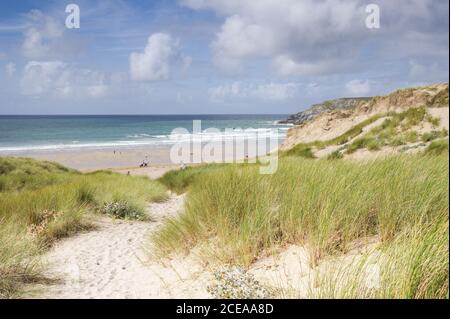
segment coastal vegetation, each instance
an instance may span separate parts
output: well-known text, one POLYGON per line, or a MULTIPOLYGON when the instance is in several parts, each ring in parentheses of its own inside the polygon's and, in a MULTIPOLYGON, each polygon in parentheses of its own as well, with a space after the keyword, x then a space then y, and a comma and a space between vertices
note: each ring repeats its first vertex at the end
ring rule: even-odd
MULTIPOLYGON (((313 293, 312 297, 339 297, 448 298, 448 153, 440 151, 427 151, 421 154, 392 156, 388 158, 358 163, 346 161, 312 160, 294 156, 287 156, 281 159, 279 169, 273 176, 259 175, 257 166, 238 167, 230 165, 203 174, 201 180, 192 180, 189 187, 185 213, 168 221, 162 229, 154 235, 153 240, 155 247, 163 257, 175 253, 186 253, 195 247, 201 251, 201 255, 210 262, 248 267, 260 257, 270 253, 274 248, 294 244, 307 247, 312 265, 317 266, 328 257, 345 255, 355 241, 374 236, 379 238, 379 250, 384 257, 377 261, 381 271, 381 286, 377 289, 368 289, 359 284, 360 277, 364 275, 361 265, 353 265, 352 275, 340 276, 341 272, 331 271, 320 280, 324 281, 321 289, 313 293)), ((442 142, 435 143, 431 150, 446 149, 442 142)))
POLYGON ((55 240, 90 227, 89 215, 105 213, 118 218, 134 218, 141 219, 146 216, 145 209, 147 202, 165 200, 167 196, 165 187, 159 183, 144 177, 127 176, 104 171, 84 174, 66 168, 54 163, 44 162, 21 158, 0 158, 0 298, 16 297, 23 284, 43 280, 41 273, 43 266, 39 257, 55 240))
POLYGON ((219 169, 224 167, 224 164, 206 164, 208 165, 194 166, 189 166, 182 170, 174 170, 170 171, 165 174, 157 180, 160 182, 171 190, 179 194, 186 192, 188 187, 205 174, 219 169))
MULTIPOLYGON (((409 107, 400 112, 381 112, 370 117, 330 140, 299 143, 281 153, 278 172, 268 176, 258 174, 258 165, 197 166, 192 172, 171 172, 159 179, 169 188, 179 192, 188 192, 184 213, 167 221, 164 227, 152 236, 154 250, 162 257, 195 251, 209 264, 227 265, 233 269, 252 269, 254 262, 292 245, 306 248, 314 279, 306 296, 313 298, 449 298, 448 274, 449 270, 448 171, 448 131, 442 127, 441 119, 431 116, 426 105, 418 107, 409 107), (398 148, 398 154, 383 158, 360 161, 340 160, 362 148, 375 153, 385 147, 398 148), (372 248, 351 258, 354 247, 374 240, 377 244, 372 248), (331 151, 320 160, 315 153, 329 147, 331 151), (367 285, 368 273, 378 277, 375 285, 367 285), (409 149, 418 149, 415 153, 405 154, 409 149)), ((220 287, 218 296, 236 297, 241 294, 228 276, 219 276, 215 287, 220 287)), ((276 294, 295 296, 288 287, 275 287, 276 294)), ((242 278, 253 278, 242 270, 242 278)))
MULTIPOLYGON (((449 298, 449 219, 449 176, 448 131, 443 128, 440 118, 431 116, 426 102, 422 107, 409 107, 400 112, 381 112, 367 118, 340 135, 326 140, 298 143, 288 150, 281 151, 277 171, 271 175, 260 175, 259 163, 223 164, 202 164, 168 172, 157 180, 102 171, 83 174, 55 163, 22 158, 0 158, 0 299, 20 296, 25 285, 49 280, 42 275, 45 268, 41 256, 56 240, 93 227, 92 217, 105 215, 121 219, 152 220, 147 208, 148 203, 165 201, 168 197, 168 189, 177 194, 187 193, 183 212, 167 219, 152 235, 152 254, 163 258, 195 251, 209 265, 220 266, 215 274, 216 282, 209 287, 210 295, 221 298, 247 298, 290 295, 285 287, 267 287, 246 272, 259 260, 292 245, 304 248, 311 268, 316 270, 313 286, 307 294, 312 298, 449 298), (321 270, 331 260, 345 260, 356 244, 376 240, 375 249, 361 255, 353 262, 338 262, 325 272, 321 270), (398 148, 397 154, 383 158, 352 161, 343 160, 349 155, 363 149, 376 153, 384 148, 398 148), (379 278, 377 285, 369 287, 365 282, 368 270, 375 267, 379 278), (406 152, 411 149, 418 149, 414 154, 406 152)), ((432 105, 448 102, 448 91, 432 100, 432 105)), ((408 91, 402 90, 401 95, 409 95, 408 91)))
MULTIPOLYGON (((282 155, 291 156, 298 156, 308 158, 315 158, 314 150, 318 150, 323 149, 329 146, 338 145, 342 146, 339 152, 349 154, 353 153, 360 149, 367 149, 371 151, 376 151, 385 146, 390 146, 395 147, 417 142, 421 141, 425 143, 448 136, 448 131, 444 129, 440 130, 435 129, 429 132, 419 133, 415 128, 420 124, 427 123, 434 128, 439 127, 439 118, 434 118, 428 114, 425 107, 412 108, 400 113, 390 112, 377 114, 372 116, 351 128, 341 135, 326 141, 316 141, 308 143, 299 143, 289 150, 282 152, 282 155), (364 133, 364 129, 378 120, 385 118, 382 124, 370 129, 368 133, 364 133)), ((329 157, 336 157, 337 153, 329 157)))

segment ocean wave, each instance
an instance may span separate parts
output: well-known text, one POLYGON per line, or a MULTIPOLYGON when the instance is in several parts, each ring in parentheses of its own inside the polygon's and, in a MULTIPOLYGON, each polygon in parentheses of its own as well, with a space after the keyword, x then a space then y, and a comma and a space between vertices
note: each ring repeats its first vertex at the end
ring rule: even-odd
POLYGON ((119 140, 103 142, 86 142, 72 141, 65 143, 52 144, 32 145, 0 146, 0 152, 46 151, 70 150, 83 149, 106 149, 124 147, 149 146, 168 146, 177 143, 200 142, 205 143, 210 142, 214 142, 240 140, 253 140, 284 139, 286 130, 279 128, 259 128, 257 129, 239 129, 216 132, 206 130, 199 133, 191 134, 193 133, 163 135, 143 136, 143 134, 128 135, 127 138, 135 138, 130 140, 119 140))

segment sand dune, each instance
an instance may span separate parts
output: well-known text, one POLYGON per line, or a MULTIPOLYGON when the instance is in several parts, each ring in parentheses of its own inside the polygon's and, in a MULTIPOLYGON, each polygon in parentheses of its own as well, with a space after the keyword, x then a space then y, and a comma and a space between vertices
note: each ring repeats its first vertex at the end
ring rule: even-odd
POLYGON ((96 223, 99 229, 58 242, 47 255, 46 258, 50 265, 48 275, 53 278, 58 278, 59 282, 55 285, 48 287, 40 297, 45 298, 192 298, 205 298, 209 296, 206 290, 209 272, 205 271, 195 258, 189 256, 178 259, 169 260, 164 264, 149 260, 149 256, 145 250, 149 245, 148 236, 159 227, 165 218, 178 214, 183 206, 184 196, 172 196, 168 202, 151 204, 149 208, 154 221, 148 222, 126 221, 103 218, 96 223))

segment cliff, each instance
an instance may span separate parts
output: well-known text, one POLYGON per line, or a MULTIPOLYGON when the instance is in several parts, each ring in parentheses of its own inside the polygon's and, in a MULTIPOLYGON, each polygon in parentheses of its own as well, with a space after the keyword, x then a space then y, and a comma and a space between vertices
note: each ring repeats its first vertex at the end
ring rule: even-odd
POLYGON ((300 125, 307 122, 312 120, 318 116, 323 113, 330 112, 336 110, 350 110, 354 109, 360 105, 373 99, 369 97, 359 97, 357 98, 342 98, 331 100, 329 100, 319 104, 315 104, 305 111, 299 112, 288 117, 287 119, 279 121, 280 124, 289 124, 300 125))
MULTIPOLYGON (((440 119, 440 124, 437 129, 443 130, 448 129, 448 104, 449 90, 448 83, 411 88, 401 89, 385 96, 379 96, 371 98, 351 99, 339 99, 330 101, 320 104, 314 106, 308 110, 291 116, 288 120, 297 125, 289 130, 286 139, 281 147, 281 150, 288 150, 299 144, 332 140, 344 134, 367 120, 376 116, 388 113, 401 113, 413 108, 425 108, 428 118, 435 115, 440 119)), ((386 120, 386 115, 382 117, 386 120)), ((378 122, 372 125, 379 124, 378 122)))

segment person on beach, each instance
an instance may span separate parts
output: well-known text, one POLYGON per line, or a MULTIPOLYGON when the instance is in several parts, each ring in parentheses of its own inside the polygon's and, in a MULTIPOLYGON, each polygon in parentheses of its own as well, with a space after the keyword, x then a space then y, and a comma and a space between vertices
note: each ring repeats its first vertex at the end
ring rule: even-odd
POLYGON ((148 167, 149 163, 149 160, 147 155, 140 166, 141 167, 148 167))

